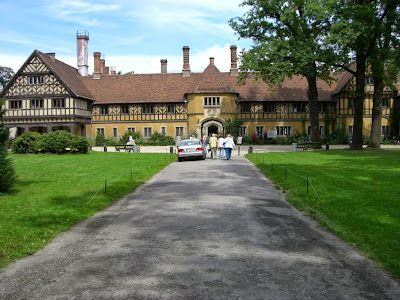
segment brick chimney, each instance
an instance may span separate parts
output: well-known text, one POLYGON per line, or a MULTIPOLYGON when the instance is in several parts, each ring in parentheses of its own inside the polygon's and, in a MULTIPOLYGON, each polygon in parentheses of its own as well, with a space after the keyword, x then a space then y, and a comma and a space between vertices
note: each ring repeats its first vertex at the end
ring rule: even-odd
POLYGON ((100 72, 103 76, 105 73, 105 59, 103 58, 104 59, 100 59, 100 72))
POLYGON ((55 53, 53 52, 49 53, 44 53, 49 56, 54 60, 55 60, 55 53))
POLYGON ((110 73, 110 68, 106 66, 105 68, 105 72, 104 75, 109 75, 110 73))
POLYGON ((183 46, 183 68, 182 73, 183 71, 183 77, 189 77, 191 74, 189 60, 189 46, 183 46))
POLYGON ((101 64, 100 60, 101 54, 100 52, 95 52, 93 53, 94 61, 94 66, 93 79, 100 79, 101 77, 101 64))
POLYGON ((83 31, 77 31, 77 59, 78 71, 81 76, 88 76, 88 46, 89 34, 90 33, 85 30, 83 31))
POLYGON ((237 63, 237 46, 235 45, 233 45, 230 47, 231 51, 231 63, 230 76, 237 76, 239 75, 237 63))
POLYGON ((111 72, 111 75, 116 75, 116 67, 115 66, 111 66, 110 68, 111 72))
POLYGON ((210 65, 214 65, 214 57, 210 57, 210 65))
POLYGON ((167 73, 167 59, 162 59, 160 60, 161 64, 161 73, 167 73))

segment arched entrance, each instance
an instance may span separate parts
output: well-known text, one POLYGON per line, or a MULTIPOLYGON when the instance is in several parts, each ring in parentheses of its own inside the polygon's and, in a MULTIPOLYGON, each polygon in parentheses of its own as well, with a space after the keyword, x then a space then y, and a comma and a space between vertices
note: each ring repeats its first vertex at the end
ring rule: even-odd
POLYGON ((212 134, 224 134, 224 123, 221 121, 217 119, 208 119, 201 124, 201 136, 205 134, 209 136, 212 134))

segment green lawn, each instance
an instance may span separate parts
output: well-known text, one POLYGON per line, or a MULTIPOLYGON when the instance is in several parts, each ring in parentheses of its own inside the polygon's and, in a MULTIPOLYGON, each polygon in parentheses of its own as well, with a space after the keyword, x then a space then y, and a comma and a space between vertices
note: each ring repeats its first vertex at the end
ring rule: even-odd
POLYGON ((18 178, 15 186, 7 195, 0 195, 0 268, 1 268, 18 258, 31 254, 41 248, 58 234, 110 204, 116 199, 131 191, 176 159, 175 154, 115 153, 90 152, 89 154, 74 154, 54 155, 50 154, 30 155, 11 155, 18 178), (106 179, 107 183, 106 194, 104 187, 106 179))
POLYGON ((362 151, 336 150, 334 151, 305 151, 282 153, 249 154, 247 157, 252 161, 271 179, 288 194, 288 200, 298 208, 305 211, 316 218, 319 222, 348 242, 356 246, 367 256, 375 260, 396 277, 400 279, 400 150, 368 150, 362 151), (310 182, 308 194, 307 192, 307 176, 310 182))

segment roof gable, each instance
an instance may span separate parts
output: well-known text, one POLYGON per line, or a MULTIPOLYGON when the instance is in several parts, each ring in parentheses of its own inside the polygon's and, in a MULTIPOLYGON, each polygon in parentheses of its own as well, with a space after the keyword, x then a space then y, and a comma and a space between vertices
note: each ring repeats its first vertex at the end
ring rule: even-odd
POLYGON ((217 92, 221 92, 236 93, 236 91, 234 88, 235 85, 232 85, 218 69, 212 61, 208 66, 201 75, 199 80, 195 84, 190 92, 197 93, 217 92))

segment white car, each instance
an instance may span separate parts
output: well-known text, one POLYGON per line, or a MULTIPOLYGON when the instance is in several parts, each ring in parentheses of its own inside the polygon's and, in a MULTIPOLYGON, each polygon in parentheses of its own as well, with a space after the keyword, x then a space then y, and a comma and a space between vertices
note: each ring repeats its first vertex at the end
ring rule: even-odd
POLYGON ((206 146, 202 143, 200 139, 186 139, 181 141, 178 147, 178 160, 180 163, 183 159, 190 158, 200 158, 204 160, 206 159, 207 151, 206 146))

